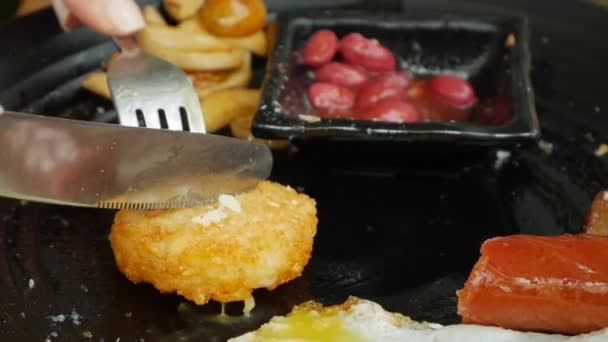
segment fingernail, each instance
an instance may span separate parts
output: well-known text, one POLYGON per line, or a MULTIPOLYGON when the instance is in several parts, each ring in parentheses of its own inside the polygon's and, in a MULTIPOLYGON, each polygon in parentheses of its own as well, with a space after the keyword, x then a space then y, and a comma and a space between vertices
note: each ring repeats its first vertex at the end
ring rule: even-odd
POLYGON ((130 35, 142 29, 145 25, 145 23, 140 9, 134 1, 130 0, 107 0, 106 9, 108 18, 116 29, 119 35, 130 35))
POLYGON ((80 24, 78 20, 73 16, 67 6, 63 0, 52 0, 52 4, 58 20, 60 25, 64 31, 69 31, 79 26, 80 24))

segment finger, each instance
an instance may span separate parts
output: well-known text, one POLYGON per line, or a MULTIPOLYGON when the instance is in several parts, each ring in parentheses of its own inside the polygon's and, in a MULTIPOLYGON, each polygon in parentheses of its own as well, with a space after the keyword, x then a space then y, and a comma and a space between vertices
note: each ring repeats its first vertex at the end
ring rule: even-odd
POLYGON ((79 24, 79 22, 90 27, 94 30, 103 34, 114 36, 123 36, 132 34, 144 27, 144 21, 140 10, 136 3, 132 0, 53 0, 53 4, 63 28, 70 29, 79 24))
POLYGON ((64 1, 65 0, 52 0, 52 4, 59 22, 64 31, 69 31, 83 24, 73 15, 71 13, 64 1))

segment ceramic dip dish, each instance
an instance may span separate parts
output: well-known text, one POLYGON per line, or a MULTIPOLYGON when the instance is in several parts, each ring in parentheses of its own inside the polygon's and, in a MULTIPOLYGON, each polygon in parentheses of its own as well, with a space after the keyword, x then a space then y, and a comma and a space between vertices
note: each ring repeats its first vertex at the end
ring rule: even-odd
POLYGON ((434 12, 415 12, 404 14, 354 12, 350 11, 319 11, 278 15, 273 32, 274 47, 270 55, 262 92, 262 103, 254 119, 253 132, 256 137, 269 139, 365 141, 393 141, 472 144, 476 145, 511 144, 538 139, 540 133, 530 78, 530 59, 528 22, 526 17, 488 16, 480 17, 434 12), (384 96, 367 83, 386 77, 387 73, 407 75, 407 84, 380 105, 368 105, 384 96), (389 59, 367 63, 364 49, 378 44, 393 55, 394 63, 389 59), (314 52, 322 54, 334 44, 335 55, 318 57, 325 60, 315 61, 314 52), (348 83, 362 71, 365 82, 348 83), (320 107, 328 104, 340 106, 337 110, 320 107), (341 77, 344 68, 348 69, 345 77, 341 77))

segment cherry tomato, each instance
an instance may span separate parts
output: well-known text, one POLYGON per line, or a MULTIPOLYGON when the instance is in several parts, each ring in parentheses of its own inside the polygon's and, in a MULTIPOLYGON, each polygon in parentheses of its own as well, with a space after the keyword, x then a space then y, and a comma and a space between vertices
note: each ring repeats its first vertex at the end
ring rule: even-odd
POLYGON ((344 60, 354 65, 359 65, 370 71, 381 72, 394 71, 396 67, 396 61, 392 52, 376 40, 367 39, 362 35, 358 33, 352 33, 342 38, 339 49, 344 60))
POLYGON ((474 106, 460 107, 445 103, 430 94, 429 80, 415 80, 407 91, 407 96, 410 102, 414 104, 418 109, 424 121, 429 121, 446 122, 453 121, 458 122, 467 121, 470 117, 473 107, 474 106))
POLYGON ((302 53, 303 63, 310 67, 316 68, 330 62, 334 57, 338 49, 338 37, 333 31, 324 29, 316 32, 311 36, 304 47, 302 53))
POLYGON ((462 108, 472 106, 477 100, 475 92, 471 84, 466 80, 460 77, 451 75, 440 75, 432 78, 428 83, 427 87, 429 96, 436 100, 451 106, 462 108))
POLYGON ((316 80, 320 82, 325 82, 332 83, 352 88, 356 88, 368 81, 369 75, 365 70, 348 64, 334 62, 325 65, 318 69, 315 73, 316 80))
POLYGON ((355 93, 346 87, 329 83, 319 82, 311 85, 308 90, 308 97, 311 104, 317 112, 319 114, 328 117, 348 117, 355 101, 355 93))
POLYGON ((385 84, 398 86, 403 88, 407 88, 412 82, 412 75, 405 71, 396 71, 390 72, 380 74, 376 79, 381 80, 385 84))
POLYGON ((264 28, 266 21, 266 6, 262 0, 206 0, 205 4, 202 8, 199 14, 199 20, 208 31, 213 34, 222 37, 240 37, 250 35, 264 28))
POLYGON ((359 118, 369 120, 374 120, 392 122, 400 123, 404 122, 411 123, 420 121, 420 115, 417 109, 411 104, 396 98, 387 98, 389 99, 384 99, 378 102, 359 115, 359 118))
POLYGON ((357 111, 363 111, 381 100, 388 98, 396 98, 404 100, 406 95, 403 87, 399 86, 396 78, 388 77, 380 77, 380 78, 369 81, 361 87, 357 96, 355 107, 357 111))

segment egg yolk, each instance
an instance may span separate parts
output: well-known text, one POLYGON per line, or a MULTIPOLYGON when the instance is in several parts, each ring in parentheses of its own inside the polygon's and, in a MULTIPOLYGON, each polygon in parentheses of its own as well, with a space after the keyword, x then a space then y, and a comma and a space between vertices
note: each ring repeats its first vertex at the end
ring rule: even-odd
POLYGON ((346 329, 340 318, 336 314, 320 313, 316 311, 301 311, 295 312, 288 316, 273 320, 273 324, 269 326, 263 326, 256 334, 255 341, 273 341, 277 339, 295 339, 303 341, 309 340, 314 341, 339 342, 339 341, 362 342, 366 341, 361 337, 346 329))

